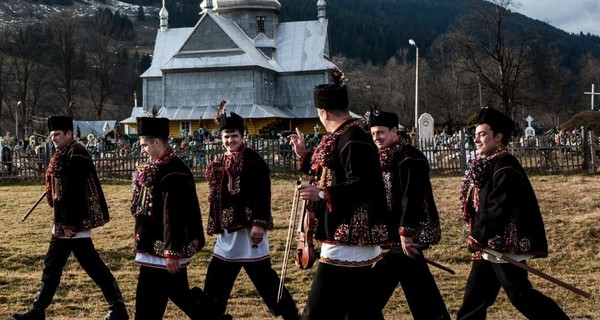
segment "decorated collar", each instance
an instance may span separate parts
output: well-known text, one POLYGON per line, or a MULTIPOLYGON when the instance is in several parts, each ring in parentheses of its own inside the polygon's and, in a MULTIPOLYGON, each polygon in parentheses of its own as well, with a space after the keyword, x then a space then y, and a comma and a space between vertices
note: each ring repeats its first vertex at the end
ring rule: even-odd
POLYGON ((359 126, 360 122, 357 120, 353 119, 345 122, 337 128, 334 132, 324 135, 315 150, 312 156, 311 161, 311 170, 316 173, 320 167, 326 168, 331 166, 332 152, 336 144, 337 138, 344 132, 351 127, 359 126))
POLYGON ((159 159, 151 161, 138 167, 133 174, 132 181, 132 192, 133 194, 131 206, 132 215, 150 215, 151 211, 152 192, 154 188, 155 178, 160 166, 167 163, 172 159, 176 157, 176 155, 171 147, 168 147, 165 153, 159 159))
POLYGON ((399 139, 391 145, 387 147, 381 148, 379 150, 379 155, 381 167, 383 171, 388 171, 390 168, 397 152, 407 144, 401 139, 399 139))
MULTIPOLYGON (((470 162, 465 173, 465 177, 463 180, 460 191, 460 201, 462 218, 469 223, 470 217, 468 210, 466 210, 469 193, 473 188, 477 194, 482 185, 484 185, 489 177, 489 166, 492 160, 504 154, 508 153, 508 149, 502 146, 497 148, 496 148, 491 152, 486 155, 478 156, 470 162)), ((478 203, 474 203, 474 208, 478 208, 478 203)), ((474 202, 478 202, 476 198, 474 202)))

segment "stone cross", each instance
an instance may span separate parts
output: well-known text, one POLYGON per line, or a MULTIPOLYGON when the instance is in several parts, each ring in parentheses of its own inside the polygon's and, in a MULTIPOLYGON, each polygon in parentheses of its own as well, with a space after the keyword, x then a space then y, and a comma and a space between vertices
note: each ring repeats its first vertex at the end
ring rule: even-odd
POLYGON ((535 130, 532 126, 531 124, 534 119, 530 116, 528 116, 525 120, 528 124, 527 128, 525 130, 525 137, 535 136, 535 130))
POLYGON ((594 84, 592 84, 591 91, 589 92, 584 92, 584 94, 589 95, 591 95, 591 110, 594 110, 594 96, 596 95, 600 95, 600 92, 595 92, 594 89, 594 84))

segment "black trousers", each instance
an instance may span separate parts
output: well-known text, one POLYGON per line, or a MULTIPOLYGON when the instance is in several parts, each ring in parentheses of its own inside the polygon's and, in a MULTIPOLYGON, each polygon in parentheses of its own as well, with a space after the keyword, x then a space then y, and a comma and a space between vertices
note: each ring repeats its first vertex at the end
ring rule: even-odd
POLYGON ((280 315, 291 318, 298 313, 297 307, 288 290, 284 287, 281 301, 277 302, 280 278, 272 268, 270 259, 250 262, 228 262, 213 256, 207 270, 204 290, 207 297, 216 303, 217 313, 220 314, 225 313, 226 307, 235 281, 242 267, 247 274, 265 303, 272 313, 277 316, 280 315))
POLYGON ((375 298, 375 302, 378 308, 382 310, 388 302, 399 283, 402 288, 412 315, 415 320, 450 319, 446 306, 437 286, 434 278, 429 269, 423 256, 421 255, 411 258, 400 252, 391 252, 383 255, 383 259, 377 262, 373 269, 375 276, 375 283, 378 289, 373 292, 375 298))
POLYGON ((532 288, 527 271, 508 263, 494 263, 484 260, 474 260, 467 283, 462 305, 458 312, 458 320, 486 319, 487 310, 495 301, 501 286, 515 308, 530 320, 560 320, 569 318, 555 301, 532 288))
POLYGON ((200 312, 196 301, 190 291, 187 272, 187 268, 183 268, 178 272, 174 274, 169 273, 166 269, 156 268, 144 266, 140 266, 136 294, 135 319, 146 320, 158 320, 162 319, 169 299, 187 315, 192 319, 198 319, 200 312))
POLYGON ((383 319, 381 311, 374 303, 373 294, 376 289, 374 285, 374 274, 371 266, 359 267, 345 267, 322 263, 318 263, 316 274, 312 282, 306 305, 302 317, 305 320, 376 320, 383 319))
POLYGON ((115 279, 111 272, 100 257, 93 244, 91 238, 68 239, 64 239, 52 237, 45 259, 42 277, 42 286, 35 304, 44 311, 51 302, 60 282, 63 270, 69 256, 72 252, 83 269, 90 277, 101 289, 107 301, 113 302, 121 298, 115 279))

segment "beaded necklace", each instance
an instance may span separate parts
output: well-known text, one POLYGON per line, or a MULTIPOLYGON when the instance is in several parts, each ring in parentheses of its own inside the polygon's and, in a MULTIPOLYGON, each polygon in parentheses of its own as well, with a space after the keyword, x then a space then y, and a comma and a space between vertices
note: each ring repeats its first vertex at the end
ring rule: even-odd
POLYGON ((380 164, 383 171, 388 171, 398 151, 405 146, 406 143, 401 139, 396 140, 391 146, 382 148, 379 149, 380 164))
POLYGON ((349 128, 355 126, 359 126, 360 122, 357 120, 350 120, 339 127, 333 132, 327 134, 323 136, 319 144, 316 148, 312 156, 311 161, 311 176, 313 177, 313 181, 318 181, 318 176, 319 168, 330 168, 332 159, 332 152, 336 144, 337 138, 344 132, 349 128))
POLYGON ((133 174, 132 179, 132 191, 133 195, 130 208, 132 213, 134 216, 143 215, 151 215, 152 198, 152 194, 155 182, 155 178, 160 166, 167 163, 172 159, 176 157, 176 155, 171 147, 167 147, 165 154, 157 160, 139 166, 133 174))
POLYGON ((54 195, 59 196, 62 192, 62 187, 60 181, 62 174, 63 167, 62 158, 65 154, 76 142, 74 139, 66 143, 64 147, 57 150, 52 156, 49 162, 48 167, 46 171, 45 177, 46 191, 46 195, 50 202, 52 201, 53 193, 54 191, 54 195))
POLYGON ((470 210, 467 210, 467 204, 469 199, 469 195, 472 191, 473 197, 472 204, 473 208, 477 211, 479 207, 479 197, 478 197, 481 186, 485 184, 489 178, 489 166, 492 160, 508 152, 507 148, 503 146, 500 146, 487 155, 483 156, 478 156, 470 162, 465 173, 465 177, 463 180, 460 191, 460 200, 461 216, 464 221, 470 222, 471 217, 470 210))

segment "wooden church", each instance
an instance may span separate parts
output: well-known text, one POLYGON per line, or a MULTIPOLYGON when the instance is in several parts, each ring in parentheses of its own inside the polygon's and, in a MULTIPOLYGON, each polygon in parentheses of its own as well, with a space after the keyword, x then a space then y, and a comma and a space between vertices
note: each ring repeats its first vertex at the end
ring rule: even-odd
POLYGON ((221 100, 227 100, 227 112, 234 112, 244 117, 247 134, 264 136, 298 127, 305 133, 312 135, 319 121, 313 102, 313 89, 316 85, 329 82, 330 70, 336 68, 331 58, 325 0, 318 0, 316 4, 317 20, 309 21, 279 22, 281 4, 276 0, 205 0, 201 3, 199 20, 194 27, 168 28, 168 14, 163 1, 163 6, 160 12, 160 28, 157 33, 151 67, 141 75, 143 83, 143 97, 140 106, 134 106, 130 117, 122 121, 126 134, 136 136, 136 117, 145 116, 155 107, 160 109, 159 116, 170 119, 170 132, 173 137, 180 138, 184 135, 192 136, 193 132, 199 129, 213 130, 217 128, 213 120, 221 100))

